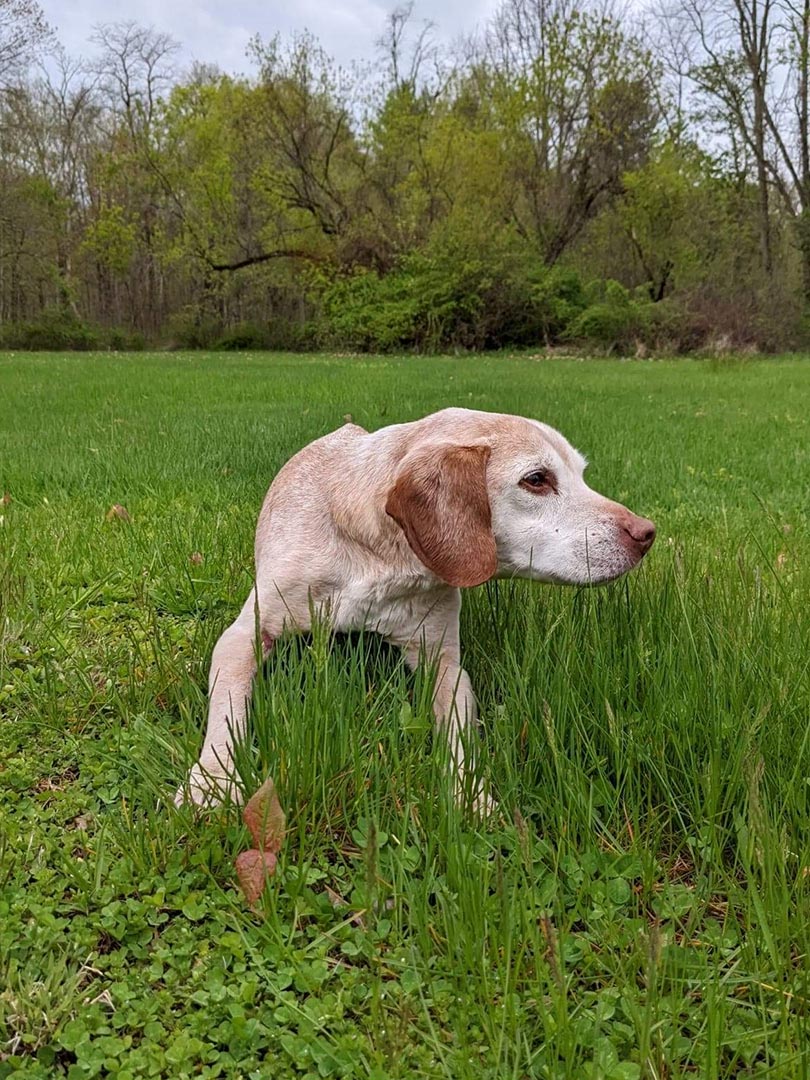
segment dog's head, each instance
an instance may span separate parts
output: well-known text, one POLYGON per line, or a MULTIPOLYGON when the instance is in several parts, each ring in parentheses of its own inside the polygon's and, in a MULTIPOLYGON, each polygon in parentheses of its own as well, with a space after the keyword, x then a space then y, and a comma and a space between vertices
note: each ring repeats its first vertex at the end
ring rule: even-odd
POLYGON ((423 564, 452 586, 474 586, 494 576, 517 576, 564 584, 598 584, 614 579, 637 566, 655 540, 655 524, 589 488, 584 479, 585 459, 557 431, 532 419, 448 409, 438 415, 404 456, 386 502, 386 511, 401 526, 410 545, 423 564))

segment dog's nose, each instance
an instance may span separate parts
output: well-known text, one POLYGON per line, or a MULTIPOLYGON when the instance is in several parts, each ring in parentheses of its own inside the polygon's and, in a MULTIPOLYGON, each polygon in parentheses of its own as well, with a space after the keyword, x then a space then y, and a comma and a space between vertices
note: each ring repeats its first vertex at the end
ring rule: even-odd
POLYGON ((654 542, 656 534, 656 528, 653 522, 647 519, 629 513, 627 518, 622 523, 622 527, 641 555, 646 554, 654 542))

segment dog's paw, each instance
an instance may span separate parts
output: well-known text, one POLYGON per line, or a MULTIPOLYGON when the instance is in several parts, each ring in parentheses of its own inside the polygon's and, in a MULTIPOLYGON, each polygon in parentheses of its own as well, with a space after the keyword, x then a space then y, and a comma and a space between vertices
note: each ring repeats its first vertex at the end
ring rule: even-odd
POLYGON ((500 806, 490 793, 488 787, 481 781, 477 782, 471 789, 463 780, 458 782, 455 793, 455 800, 458 807, 477 821, 489 824, 494 823, 500 816, 500 806))
POLYGON ((189 805, 200 808, 212 808, 229 801, 238 805, 242 802, 241 792, 235 782, 233 774, 225 771, 218 762, 213 768, 207 768, 199 762, 192 767, 185 781, 178 789, 174 797, 174 804, 178 806, 189 805))
POLYGON ((483 786, 477 789, 473 794, 471 805, 471 810, 474 817, 484 822, 494 821, 500 814, 500 808, 498 803, 483 786))

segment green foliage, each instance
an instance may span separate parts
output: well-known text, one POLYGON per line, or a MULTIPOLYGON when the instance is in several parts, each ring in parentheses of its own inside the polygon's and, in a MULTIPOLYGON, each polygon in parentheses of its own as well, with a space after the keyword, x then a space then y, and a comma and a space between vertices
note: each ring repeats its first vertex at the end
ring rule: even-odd
POLYGON ((171 342, 173 347, 183 349, 213 349, 219 351, 262 350, 277 349, 297 351, 307 351, 314 346, 315 328, 311 324, 294 321, 288 318, 277 318, 269 323, 245 322, 226 329, 221 319, 212 317, 202 318, 191 312, 187 312, 172 322, 171 342))
POLYGON ((214 348, 223 351, 237 351, 243 349, 266 349, 270 347, 269 342, 270 336, 267 328, 251 323, 242 323, 227 331, 217 339, 214 348))
POLYGON ((509 250, 488 252, 489 257, 475 257, 458 250, 427 256, 412 255, 402 260, 396 269, 384 276, 374 271, 362 271, 332 280, 322 292, 326 341, 359 349, 384 352, 400 349, 426 351, 451 348, 482 349, 557 341, 584 304, 582 285, 576 272, 557 269, 547 271, 536 262, 509 250))
POLYGON ((652 302, 634 296, 618 282, 610 280, 603 284, 599 283, 591 291, 592 302, 568 325, 564 335, 571 340, 584 342, 606 350, 627 353, 638 342, 647 336, 652 321, 653 307, 652 302))
POLYGON ((297 322, 284 318, 278 318, 267 324, 242 323, 224 332, 216 338, 213 348, 220 351, 234 351, 249 349, 306 351, 314 346, 314 327, 306 323, 297 322))
POLYGON ((137 227, 135 223, 127 220, 125 209, 117 204, 104 209, 94 221, 86 228, 83 244, 84 249, 117 275, 122 278, 128 273, 137 249, 137 227))
POLYGON ((666 140, 643 166, 624 175, 622 197, 617 203, 617 217, 630 241, 640 269, 645 276, 650 298, 659 300, 676 288, 685 290, 703 282, 711 272, 713 237, 726 224, 722 220, 723 196, 714 175, 711 161, 693 146, 683 142, 676 144, 666 140))
POLYGON ((322 296, 326 338, 350 348, 383 352, 412 347, 415 341, 420 300, 412 294, 411 280, 402 274, 391 273, 383 278, 374 270, 359 270, 349 275, 337 277, 325 287, 322 296))
POLYGON ((632 353, 640 344, 654 348, 661 343, 677 351, 682 317, 669 306, 654 305, 641 289, 633 293, 616 281, 598 282, 585 289, 577 272, 557 267, 549 270, 516 260, 502 261, 446 257, 411 257, 386 276, 367 270, 331 281, 322 292, 326 340, 363 351, 390 352, 400 349, 423 351, 461 347, 470 349, 574 342, 587 349, 632 353))
POLYGON ((185 309, 172 319, 169 328, 170 343, 174 347, 180 349, 211 349, 222 335, 222 325, 220 320, 210 316, 205 316, 195 310, 185 309))
POLYGON ((562 340, 571 326, 586 306, 586 295, 580 276, 575 270, 554 267, 549 270, 540 272, 532 282, 532 302, 542 329, 544 339, 550 343, 562 340))
POLYGON ((138 331, 128 331, 114 328, 105 332, 104 337, 107 348, 114 351, 121 351, 136 352, 143 351, 146 347, 145 335, 138 331))
POLYGON ((0 347, 35 351, 52 350, 91 351, 103 349, 118 351, 140 351, 146 346, 143 333, 115 328, 109 329, 88 325, 69 310, 55 308, 45 311, 39 319, 25 323, 0 325, 0 347))
POLYGON ((82 321, 69 310, 54 308, 44 312, 36 321, 25 323, 0 326, 0 342, 4 347, 37 350, 55 349, 60 350, 92 350, 101 347, 101 338, 99 332, 82 321))

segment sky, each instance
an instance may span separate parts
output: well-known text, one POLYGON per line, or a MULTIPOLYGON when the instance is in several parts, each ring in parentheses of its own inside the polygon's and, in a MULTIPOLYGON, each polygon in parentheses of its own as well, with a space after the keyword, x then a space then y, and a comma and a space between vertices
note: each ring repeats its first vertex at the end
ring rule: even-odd
MULTIPOLYGON (((251 66, 244 54, 249 39, 258 31, 265 40, 280 31, 284 36, 296 31, 310 30, 339 65, 348 65, 353 60, 368 60, 374 56, 375 43, 384 29, 388 13, 397 5, 397 0, 269 0, 162 0, 146 0, 124 5, 108 0, 40 0, 48 22, 56 29, 57 38, 71 56, 91 55, 93 47, 88 41, 97 23, 131 20, 169 33, 182 44, 181 64, 197 61, 215 63, 224 71, 235 74, 250 72, 251 66)), ((497 7, 497 0, 416 0, 413 17, 415 27, 427 19, 436 24, 435 40, 448 43, 484 24, 497 7)))

